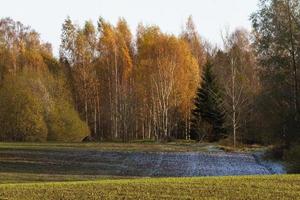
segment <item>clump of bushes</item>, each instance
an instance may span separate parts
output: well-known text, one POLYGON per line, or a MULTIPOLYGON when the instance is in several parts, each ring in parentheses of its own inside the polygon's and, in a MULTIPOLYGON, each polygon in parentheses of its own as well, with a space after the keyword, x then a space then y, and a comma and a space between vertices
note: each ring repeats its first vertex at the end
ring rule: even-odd
POLYGON ((25 85, 23 81, 18 81, 13 78, 6 80, 4 86, 0 90, 0 119, 1 139, 7 141, 45 141, 47 137, 47 127, 45 121, 44 122, 43 109, 41 103, 38 98, 36 98, 32 91, 25 85))
POLYGON ((89 129, 86 123, 81 120, 78 114, 71 106, 66 103, 61 103, 63 104, 58 104, 51 112, 48 122, 49 126, 48 127, 48 139, 49 141, 72 142, 79 142, 83 140, 87 135, 88 132, 89 134, 89 129))
POLYGON ((78 114, 73 107, 71 103, 65 96, 66 93, 61 85, 56 85, 50 78, 49 80, 38 78, 39 76, 25 74, 21 74, 16 76, 6 77, 0 88, 0 141, 16 141, 41 142, 49 140, 53 141, 74 142, 80 141, 88 135, 89 135, 89 130, 87 124, 81 120, 78 114), (53 91, 49 90, 49 84, 53 91))

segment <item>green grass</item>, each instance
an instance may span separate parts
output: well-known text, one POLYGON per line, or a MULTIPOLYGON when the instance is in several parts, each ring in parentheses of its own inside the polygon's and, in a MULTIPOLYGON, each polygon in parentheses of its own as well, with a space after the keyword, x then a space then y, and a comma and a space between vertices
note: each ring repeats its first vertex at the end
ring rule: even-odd
POLYGON ((281 176, 254 176, 232 177, 213 177, 191 178, 147 178, 126 180, 111 180, 89 181, 61 183, 41 183, 19 184, 4 184, 0 185, 0 199, 21 200, 38 200, 43 199, 54 200, 75 199, 79 200, 88 199, 231 199, 268 199, 272 200, 279 199, 300 199, 300 175, 283 175, 281 176))
MULTIPOLYGON (((80 174, 76 175, 70 174, 57 174, 35 173, 30 173, 8 172, 0 172, 0 185, 5 184, 29 183, 56 182, 64 182, 81 181, 102 180, 110 180, 121 179, 138 178, 136 177, 121 176, 103 175, 88 175, 80 174)), ((81 170, 84 172, 85 170, 86 169, 81 170)), ((1 200, 1 196, 0 195, 0 200, 1 200)))

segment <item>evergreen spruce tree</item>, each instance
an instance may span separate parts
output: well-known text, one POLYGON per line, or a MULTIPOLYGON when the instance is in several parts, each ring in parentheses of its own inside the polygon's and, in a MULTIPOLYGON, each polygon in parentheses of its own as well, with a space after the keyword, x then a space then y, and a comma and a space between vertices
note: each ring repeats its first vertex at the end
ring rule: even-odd
POLYGON ((192 113, 192 134, 191 132, 192 139, 201 140, 206 140, 212 142, 219 140, 224 135, 226 131, 224 127, 225 117, 225 113, 223 108, 222 110, 222 102, 220 93, 214 76, 212 70, 212 64, 208 61, 204 68, 202 85, 198 88, 197 95, 195 99, 195 107, 192 113))

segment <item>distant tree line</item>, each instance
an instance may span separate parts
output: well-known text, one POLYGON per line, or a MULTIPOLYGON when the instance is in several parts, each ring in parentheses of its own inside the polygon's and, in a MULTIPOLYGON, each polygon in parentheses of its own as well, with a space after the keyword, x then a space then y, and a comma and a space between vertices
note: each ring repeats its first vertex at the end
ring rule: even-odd
POLYGON ((126 142, 139 139, 148 140, 193 139, 201 141, 212 141, 227 140, 234 146, 244 143, 251 144, 255 143, 283 145, 287 150, 299 143, 300 118, 299 107, 300 23, 299 0, 261 0, 259 8, 251 17, 253 28, 252 32, 240 29, 222 34, 224 48, 217 48, 200 38, 191 16, 179 36, 163 33, 158 26, 139 24, 134 38, 125 19, 120 19, 115 26, 100 17, 96 26, 89 20, 81 27, 68 18, 63 22, 59 60, 52 55, 51 45, 41 42, 38 34, 30 28, 8 18, 0 20, 0 116, 1 140, 20 141, 44 141, 48 140, 69 141, 80 141, 87 136, 94 141, 117 140, 126 142))

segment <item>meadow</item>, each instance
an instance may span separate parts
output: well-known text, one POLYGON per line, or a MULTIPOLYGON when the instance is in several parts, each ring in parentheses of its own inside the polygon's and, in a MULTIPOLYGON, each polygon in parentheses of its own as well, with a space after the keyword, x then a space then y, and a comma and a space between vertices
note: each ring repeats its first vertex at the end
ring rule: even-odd
MULTIPOLYGON (((162 144, 150 142, 140 142, 124 144, 120 143, 0 143, 0 200, 34 200, 47 199, 51 200, 88 199, 296 199, 300 197, 300 175, 270 175, 277 173, 256 158, 254 154, 265 149, 261 147, 255 147, 231 151, 217 144, 208 144, 190 143, 177 141, 177 142, 162 144)), ((285 173, 278 170, 278 174, 285 173)))
POLYGON ((62 200, 75 199, 79 200, 94 199, 150 199, 227 199, 231 200, 236 199, 251 199, 255 200, 262 199, 300 199, 300 175, 277 175, 275 176, 251 176, 229 177, 172 178, 148 178, 136 179, 114 180, 84 181, 57 183, 36 183, 14 184, 0 184, 0 199, 19 200, 38 200, 42 199, 55 200, 62 200))
POLYGON ((139 178, 146 177, 184 177, 207 176, 242 175, 256 175, 281 174, 285 171, 272 170, 274 165, 264 164, 253 154, 258 150, 233 152, 224 151, 224 148, 216 144, 209 144, 189 143, 177 141, 177 142, 163 144, 147 142, 140 142, 124 144, 120 143, 0 143, 0 183, 18 183, 68 181, 81 181, 109 179, 139 178))

